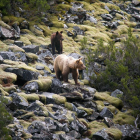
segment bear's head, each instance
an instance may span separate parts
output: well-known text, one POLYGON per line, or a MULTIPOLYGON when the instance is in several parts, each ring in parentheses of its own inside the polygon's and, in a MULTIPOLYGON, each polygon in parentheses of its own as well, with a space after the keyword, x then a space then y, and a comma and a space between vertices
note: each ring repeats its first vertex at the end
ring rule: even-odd
POLYGON ((56 35, 57 40, 59 40, 63 41, 64 39, 62 35, 63 31, 59 32, 57 30, 56 35))
POLYGON ((83 64, 82 57, 77 60, 76 61, 76 68, 79 68, 77 69, 82 70, 86 68, 87 67, 83 64))

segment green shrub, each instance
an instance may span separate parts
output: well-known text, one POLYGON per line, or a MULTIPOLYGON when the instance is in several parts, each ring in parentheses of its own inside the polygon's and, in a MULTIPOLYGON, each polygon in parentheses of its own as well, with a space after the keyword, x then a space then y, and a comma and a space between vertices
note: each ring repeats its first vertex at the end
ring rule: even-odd
POLYGON ((32 11, 33 13, 45 11, 49 9, 49 4, 48 6, 47 0, 27 0, 29 1, 21 0, 11 0, 13 1, 7 0, 0 0, 0 7, 2 14, 6 15, 9 11, 10 14, 10 10, 13 9, 15 10, 18 9, 17 3, 18 4, 22 5, 22 8, 26 10, 32 11))
POLYGON ((86 48, 87 44, 87 38, 86 37, 82 37, 84 38, 80 40, 81 46, 81 48, 82 50, 86 48))
POLYGON ((98 75, 91 77, 91 81, 94 81, 94 87, 99 91, 112 91, 118 88, 124 92, 124 96, 122 96, 123 100, 127 102, 134 107, 138 107, 140 104, 140 76, 139 78, 140 72, 140 43, 139 39, 132 35, 131 28, 129 28, 128 31, 128 37, 122 42, 121 43, 121 47, 116 47, 114 46, 114 42, 109 42, 107 46, 103 45, 103 41, 101 38, 98 42, 98 45, 96 50, 90 50, 90 54, 86 54, 89 62, 92 63, 96 61, 101 63, 105 65, 105 70, 99 73, 98 75))
POLYGON ((6 110, 6 106, 7 100, 5 99, 1 96, 0 97, 0 139, 3 140, 12 140, 12 139, 9 135, 9 131, 7 127, 6 127, 13 119, 13 118, 10 113, 6 110))

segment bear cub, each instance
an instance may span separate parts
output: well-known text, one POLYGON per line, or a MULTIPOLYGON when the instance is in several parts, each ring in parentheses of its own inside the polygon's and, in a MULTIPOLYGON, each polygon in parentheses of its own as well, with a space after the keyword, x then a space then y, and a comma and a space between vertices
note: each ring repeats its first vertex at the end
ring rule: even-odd
POLYGON ((63 47, 62 42, 64 39, 62 35, 63 31, 59 32, 57 30, 57 32, 52 34, 51 36, 51 40, 52 52, 53 56, 55 53, 55 47, 58 52, 58 54, 62 54, 63 50, 63 47))
POLYGON ((64 82, 68 82, 68 74, 71 73, 76 85, 81 85, 78 82, 79 71, 77 70, 82 70, 86 68, 82 61, 82 58, 76 59, 71 56, 69 56, 69 57, 63 54, 62 54, 60 55, 59 55, 55 58, 54 63, 54 68, 56 75, 57 78, 62 81, 63 80, 64 82))

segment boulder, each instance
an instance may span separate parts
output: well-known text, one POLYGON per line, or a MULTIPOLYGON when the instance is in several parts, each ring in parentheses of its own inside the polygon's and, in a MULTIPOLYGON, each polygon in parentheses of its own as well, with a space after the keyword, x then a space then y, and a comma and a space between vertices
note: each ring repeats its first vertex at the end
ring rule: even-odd
POLYGON ((140 0, 132 0, 132 3, 136 6, 140 4, 140 0))
POLYGON ((100 113, 100 117, 105 118, 103 117, 113 118, 113 114, 108 108, 104 107, 104 108, 100 113))
POLYGON ((25 50, 25 52, 37 53, 39 50, 39 46, 33 45, 26 45, 28 46, 24 46, 21 48, 25 50))
POLYGON ((18 79, 20 80, 27 81, 25 82, 35 79, 37 79, 39 74, 38 72, 33 71, 21 68, 14 68, 10 67, 12 68, 7 68, 6 67, 5 72, 10 72, 16 74, 18 79))
POLYGON ((14 93, 12 95, 11 93, 12 101, 9 105, 8 105, 11 110, 22 109, 26 109, 28 106, 29 105, 27 100, 23 97, 18 95, 19 94, 14 93))
POLYGON ((16 61, 17 58, 14 53, 15 52, 11 52, 1 51, 0 54, 3 59, 8 59, 9 60, 16 61))
POLYGON ((123 95, 123 92, 118 89, 117 89, 111 93, 111 96, 116 97, 120 95, 123 95))
POLYGON ((57 94, 62 93, 62 84, 60 80, 56 78, 54 78, 53 80, 52 78, 51 91, 52 93, 56 93, 57 94))
POLYGON ((8 29, 4 27, 0 26, 0 38, 3 39, 16 39, 20 38, 20 35, 14 28, 8 29))

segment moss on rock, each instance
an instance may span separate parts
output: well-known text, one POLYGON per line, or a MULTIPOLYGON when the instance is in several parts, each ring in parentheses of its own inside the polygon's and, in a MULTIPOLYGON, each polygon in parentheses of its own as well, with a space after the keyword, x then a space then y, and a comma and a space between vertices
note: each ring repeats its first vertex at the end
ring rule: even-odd
POLYGON ((105 132, 107 132, 109 136, 113 137, 114 140, 120 140, 122 137, 122 133, 119 129, 115 128, 107 128, 106 127, 105 132))
POLYGON ((39 95, 35 94, 36 93, 28 94, 21 92, 22 93, 17 93, 18 95, 23 97, 28 101, 34 101, 39 100, 39 95))
POLYGON ((67 102, 65 102, 65 107, 70 110, 73 110, 73 105, 71 103, 67 102))
POLYGON ((93 113, 93 109, 90 108, 78 107, 79 110, 83 110, 89 115, 91 115, 93 113))
POLYGON ((0 94, 4 96, 8 96, 10 94, 8 92, 4 91, 2 86, 0 84, 0 94))
POLYGON ((108 128, 106 124, 102 122, 94 121, 90 122, 89 123, 89 128, 86 133, 87 133, 89 138, 92 138, 93 134, 99 131, 100 130, 102 130, 104 128, 108 128))
POLYGON ((17 79, 17 75, 13 73, 2 71, 4 70, 0 69, 0 84, 3 86, 8 86, 13 85, 13 84, 17 79))
POLYGON ((60 104, 65 104, 66 100, 66 98, 62 96, 56 94, 52 94, 54 95, 52 96, 55 101, 55 103, 60 104))
POLYGON ((125 113, 119 111, 114 117, 113 120, 114 123, 122 125, 127 124, 134 125, 135 118, 133 116, 129 115, 128 115, 125 113))
POLYGON ((26 129, 30 126, 28 125, 31 125, 31 122, 28 122, 24 120, 19 120, 20 124, 24 127, 24 129, 28 130, 26 129))
POLYGON ((8 45, 8 50, 11 50, 13 52, 24 52, 26 51, 21 48, 15 45, 10 45, 9 47, 8 45))
POLYGON ((109 102, 111 104, 120 109, 121 108, 123 107, 123 104, 122 100, 121 100, 118 98, 113 97, 108 94, 105 92, 96 92, 94 96, 95 99, 109 102))

